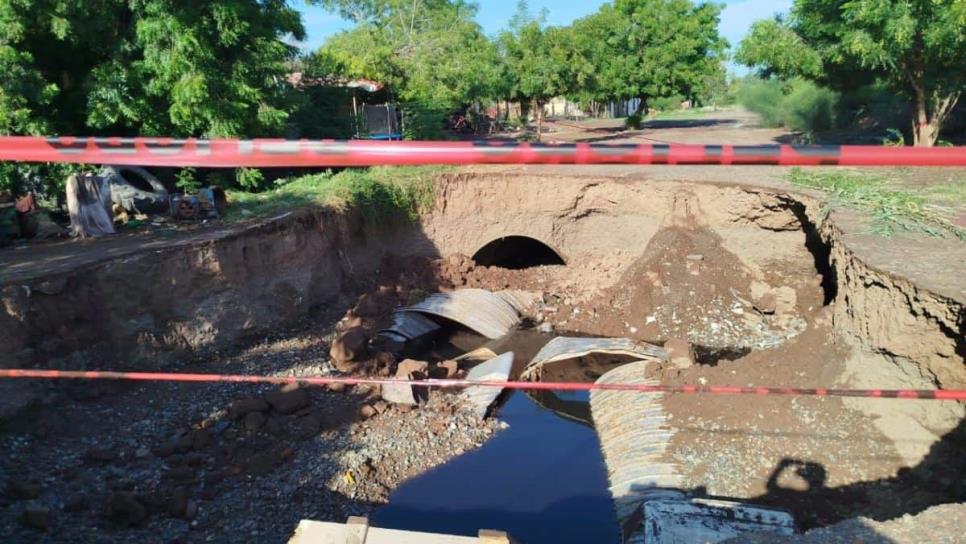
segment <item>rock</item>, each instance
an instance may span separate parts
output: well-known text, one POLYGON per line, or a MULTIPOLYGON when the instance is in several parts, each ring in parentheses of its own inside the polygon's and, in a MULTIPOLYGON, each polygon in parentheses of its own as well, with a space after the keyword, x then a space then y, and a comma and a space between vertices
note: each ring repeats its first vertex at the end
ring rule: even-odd
POLYGON ((376 402, 373 406, 377 413, 381 414, 385 412, 389 408, 389 404, 383 400, 381 400, 376 402))
POLYGON ((206 429, 199 429, 194 431, 190 434, 192 441, 192 450, 198 451, 207 447, 211 442, 211 433, 206 429))
POLYGON ((40 495, 42 490, 39 484, 28 481, 14 481, 9 483, 6 489, 6 495, 10 498, 16 500, 30 500, 38 498, 40 495))
POLYGON ((144 521, 147 517, 147 510, 143 504, 131 493, 127 492, 117 492, 110 497, 108 507, 109 514, 112 519, 132 525, 137 525, 144 521))
POLYGON ((369 405, 364 405, 360 410, 360 414, 363 418, 367 419, 372 417, 378 413, 373 406, 369 405))
POLYGON ((196 452, 190 453, 185 457, 185 463, 190 467, 200 467, 206 462, 207 458, 204 454, 196 452))
POLYGON ((142 447, 138 448, 135 452, 135 457, 138 459, 142 459, 146 458, 150 455, 150 451, 148 448, 142 447))
MULTIPOLYGON (((396 404, 414 405, 418 403, 411 385, 403 383, 399 384, 383 384, 381 391, 381 396, 387 401, 396 404)), ((395 377, 399 379, 424 379, 428 374, 428 363, 424 361, 419 361, 411 359, 404 359, 397 367, 395 377)))
POLYGON ((279 447, 274 448, 254 455, 250 460, 248 465, 248 469, 251 474, 257 476, 266 474, 284 459, 286 451, 279 447))
POLYGON ((325 420, 322 414, 315 412, 308 415, 297 420, 293 427, 293 435, 297 438, 303 440, 308 440, 318 435, 324 426, 325 420))
POLYGON ((326 386, 329 391, 334 392, 343 392, 346 388, 346 383, 331 383, 326 386))
POLYGON ((86 451, 83 456, 84 461, 103 463, 109 463, 117 460, 118 456, 117 452, 113 449, 101 448, 95 448, 86 451))
POLYGON ((386 377, 390 375, 392 370, 396 365, 396 358, 392 353, 385 351, 379 351, 369 364, 369 372, 373 373, 379 376, 386 377))
POLYGON ((411 359, 406 359, 398 364, 395 375, 397 378, 412 379, 417 379, 424 378, 428 373, 428 363, 424 361, 419 361, 411 359))
POLYGON ((193 448, 194 444, 194 438, 191 432, 182 435, 177 439, 176 448, 178 452, 184 453, 189 451, 193 448))
POLYGON ((243 423, 245 428, 250 431, 256 431, 265 425, 267 418, 262 412, 250 412, 245 418, 243 423))
POLYGON ((268 410, 268 405, 265 400, 258 398, 248 398, 235 401, 230 404, 228 408, 228 416, 232 419, 237 420, 242 418, 253 412, 262 412, 268 410))
POLYGON ((775 313, 779 315, 785 315, 795 313, 797 302, 797 293, 792 287, 783 286, 774 290, 774 294, 776 299, 776 308, 775 313))
POLYGON ((178 439, 176 438, 169 438, 157 448, 155 452, 158 457, 164 458, 168 457, 172 455, 177 451, 178 439))
POLYGON ((354 315, 365 317, 376 317, 380 312, 380 303, 374 295, 367 293, 361 296, 353 310, 354 315))
POLYGON ((309 404, 309 399, 305 390, 301 388, 296 384, 286 384, 278 390, 266 394, 265 398, 269 405, 277 412, 283 414, 291 414, 305 407, 309 404))
POLYGON ((78 492, 71 495, 64 501, 64 511, 70 513, 75 513, 86 509, 89 503, 88 498, 83 494, 78 492))
POLYGON ((188 481, 194 478, 194 472, 192 468, 186 465, 184 466, 173 467, 162 475, 162 479, 168 479, 176 481, 188 481))
POLYGON ((188 504, 190 498, 188 488, 180 486, 173 491, 166 508, 169 515, 178 518, 184 517, 188 504))
POLYGON ((447 360, 435 365, 439 368, 441 368, 446 371, 446 375, 442 377, 447 379, 456 377, 456 375, 460 370, 460 365, 455 361, 451 360, 447 360))
POLYGON ((674 368, 681 369, 689 368, 695 364, 695 354, 691 345, 687 340, 681 339, 671 339, 664 343, 664 350, 667 351, 670 365, 674 368))
POLYGON ((364 323, 361 317, 356 316, 352 315, 350 310, 350 314, 345 317, 340 326, 340 330, 346 330, 359 327, 363 327, 364 323))
POLYGON ((777 307, 777 298, 773 292, 769 291, 760 297, 753 303, 756 310, 763 314, 775 314, 777 307))
POLYGON ((51 519, 51 513, 49 508, 43 505, 37 504, 29 504, 24 511, 20 519, 23 524, 29 527, 42 530, 46 530, 49 526, 51 519))
POLYGON ((383 384, 381 390, 381 395, 384 400, 395 404, 406 405, 415 405, 417 402, 412 386, 408 384, 383 384))
POLYGON ((546 334, 549 334, 553 332, 553 326, 548 322, 542 322, 537 328, 538 332, 546 334))
POLYGON ((360 362, 364 361, 368 354, 368 338, 364 330, 359 327, 348 330, 341 334, 334 340, 330 350, 330 358, 333 365, 341 372, 354 372, 358 367, 360 362))
POLYGON ((288 418, 284 416, 277 416, 269 419, 266 425, 266 431, 273 435, 279 436, 285 433, 286 425, 288 418))

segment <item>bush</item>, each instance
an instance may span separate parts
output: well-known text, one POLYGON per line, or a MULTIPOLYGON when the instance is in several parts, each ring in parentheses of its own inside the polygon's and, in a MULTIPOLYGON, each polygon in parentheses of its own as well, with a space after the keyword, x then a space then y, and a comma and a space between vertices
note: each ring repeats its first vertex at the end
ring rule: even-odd
POLYGON ((808 133, 832 130, 838 126, 837 120, 841 99, 838 93, 801 79, 795 79, 784 83, 777 80, 763 80, 749 77, 738 86, 737 95, 739 103, 749 110, 760 115, 764 126, 773 127, 785 127, 795 131, 808 133))
POLYGON ((794 81, 791 90, 782 101, 782 109, 784 113, 784 125, 793 130, 803 132, 819 132, 831 130, 837 127, 836 122, 836 115, 839 104, 839 97, 838 93, 805 81, 794 81))
POLYGON ((639 130, 643 125, 643 119, 641 114, 634 113, 628 116, 625 121, 625 127, 629 129, 635 130, 639 130))
POLYGON ((237 184, 243 189, 250 191, 256 191, 262 189, 265 181, 263 173, 259 170, 251 168, 239 168, 235 170, 237 184))
POLYGON ((784 92, 782 84, 776 80, 763 80, 755 78, 745 79, 737 88, 737 101, 748 110, 758 114, 761 118, 762 125, 769 127, 776 127, 783 126, 783 120, 782 103, 784 99, 784 92))

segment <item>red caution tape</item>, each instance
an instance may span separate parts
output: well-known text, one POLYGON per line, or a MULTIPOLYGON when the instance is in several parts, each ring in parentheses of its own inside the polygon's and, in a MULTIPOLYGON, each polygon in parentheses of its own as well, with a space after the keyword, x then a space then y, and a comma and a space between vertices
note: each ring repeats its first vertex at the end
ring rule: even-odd
POLYGON ((104 379, 133 381, 210 383, 215 382, 325 385, 334 384, 357 385, 407 384, 418 387, 437 387, 444 388, 478 386, 512 389, 564 391, 590 391, 595 390, 624 391, 642 393, 711 394, 859 397, 936 400, 966 400, 966 390, 899 390, 865 389, 789 388, 762 387, 616 384, 557 382, 485 381, 453 379, 404 380, 383 378, 329 377, 281 377, 250 375, 95 371, 74 371, 19 369, 0 369, 0 378, 17 379, 104 379))
POLYGON ((8 161, 186 167, 333 167, 382 165, 475 164, 649 164, 778 165, 903 166, 966 166, 966 147, 801 146, 779 145, 751 146, 729 145, 643 144, 548 144, 483 142, 287 140, 270 139, 254 140, 220 139, 213 140, 153 138, 34 137, 0 136, 0 160, 8 161))

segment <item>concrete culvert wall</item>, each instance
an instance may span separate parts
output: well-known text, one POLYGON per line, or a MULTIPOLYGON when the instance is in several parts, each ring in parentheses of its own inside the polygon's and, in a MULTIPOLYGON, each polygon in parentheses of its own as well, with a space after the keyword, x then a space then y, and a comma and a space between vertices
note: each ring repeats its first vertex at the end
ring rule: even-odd
POLYGON ((566 265, 565 261, 557 251, 539 240, 530 237, 512 235, 495 239, 482 247, 473 256, 473 261, 482 266, 493 266, 511 269, 521 269, 545 265, 566 265))

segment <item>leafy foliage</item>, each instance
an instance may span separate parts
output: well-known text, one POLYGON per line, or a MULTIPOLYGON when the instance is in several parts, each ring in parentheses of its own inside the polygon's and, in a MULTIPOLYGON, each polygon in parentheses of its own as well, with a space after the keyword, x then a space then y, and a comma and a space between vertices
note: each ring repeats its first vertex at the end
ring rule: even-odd
POLYGON ((312 58, 317 65, 327 64, 333 68, 332 73, 343 77, 372 79, 388 85, 398 100, 419 110, 409 115, 411 122, 420 123, 417 132, 438 130, 449 109, 494 95, 493 86, 499 67, 495 48, 474 20, 475 6, 459 0, 322 0, 316 3, 338 11, 358 25, 353 28, 336 34, 312 58))
POLYGON ((749 78, 740 85, 738 92, 738 101, 749 110, 759 114, 764 125, 775 127, 781 126, 804 133, 827 131, 838 126, 837 116, 841 108, 839 94, 804 79, 798 78, 786 82, 749 78))
POLYGON ((720 8, 717 4, 706 3, 695 5, 689 0, 617 0, 614 5, 616 11, 628 20, 626 27, 619 30, 615 40, 620 47, 616 60, 624 71, 624 96, 641 98, 645 108, 648 100, 677 94, 689 98, 696 98, 703 90, 708 75, 723 72, 722 64, 727 43, 717 32, 720 8))
POLYGON ((789 21, 769 20, 757 22, 738 50, 738 60, 765 73, 785 77, 804 76, 845 92, 878 79, 910 98, 913 108, 911 131, 915 144, 932 146, 938 138, 940 129, 966 87, 966 3, 962 0, 796 0, 789 21))
MULTIPOLYGON (((256 136, 281 135, 293 106, 285 77, 288 62, 295 58, 297 50, 283 41, 286 36, 302 37, 304 33, 299 14, 283 0, 222 0, 218 2, 188 2, 165 0, 7 0, 0 2, 0 134, 83 134, 193 136, 256 136)), ((62 169, 50 167, 4 168, 0 175, 0 186, 20 190, 28 186, 41 194, 58 192, 62 169)))
POLYGON ((435 167, 404 167, 390 168, 381 167, 366 169, 351 169, 336 173, 329 172, 304 176, 281 183, 277 189, 260 193, 229 191, 229 197, 233 204, 229 209, 228 220, 238 220, 246 217, 245 213, 261 215, 306 205, 348 207, 358 209, 370 224, 390 224, 417 220, 420 214, 428 211, 435 201, 435 187, 433 180, 443 169, 435 167))

